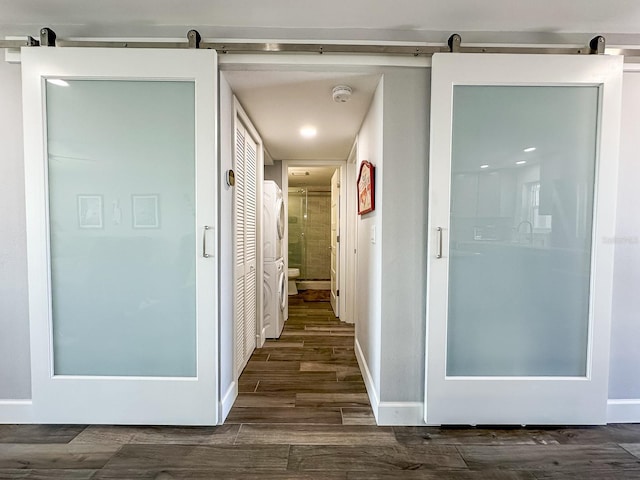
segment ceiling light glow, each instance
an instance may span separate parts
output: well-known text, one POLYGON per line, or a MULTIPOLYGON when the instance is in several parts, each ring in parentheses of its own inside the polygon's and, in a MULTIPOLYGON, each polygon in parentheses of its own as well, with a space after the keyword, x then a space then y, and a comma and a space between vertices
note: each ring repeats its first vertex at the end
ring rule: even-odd
POLYGON ((300 129, 300 134, 305 138, 311 138, 315 137, 317 133, 317 129, 315 127, 311 126, 305 126, 300 129))
POLYGON ((535 151, 536 149, 536 147, 528 147, 523 150, 525 153, 529 153, 535 151))
POLYGON ((65 87, 69 87, 69 83, 61 79, 47 79, 47 82, 57 86, 65 87))
POLYGON ((489 165, 488 164, 484 164, 479 166, 481 167, 479 168, 484 169, 489 168, 489 165))
POLYGON ((516 165, 520 165, 528 163, 525 161, 527 160, 519 160, 521 161, 517 161, 516 164, 516 165))

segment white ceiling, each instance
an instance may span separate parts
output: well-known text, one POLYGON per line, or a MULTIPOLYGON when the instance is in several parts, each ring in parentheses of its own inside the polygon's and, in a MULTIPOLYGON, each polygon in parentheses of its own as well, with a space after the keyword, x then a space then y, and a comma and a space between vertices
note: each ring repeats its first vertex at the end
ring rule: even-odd
POLYGON ((0 34, 36 34, 40 26, 51 26, 60 36, 169 35, 185 36, 187 27, 197 29, 205 36, 236 37, 264 33, 263 38, 315 38, 352 39, 357 38, 436 41, 443 41, 453 32, 524 32, 542 34, 549 40, 554 35, 577 33, 588 34, 640 34, 640 2, 633 0, 586 1, 582 0, 547 0, 525 1, 503 0, 459 0, 453 1, 431 0, 398 0, 390 1, 352 0, 269 0, 135 0, 106 0, 98 1, 76 0, 0 0, 0 34))
POLYGON ((337 167, 324 166, 326 167, 292 167, 288 169, 288 181, 289 187, 331 187, 331 179, 337 167))
POLYGON ((346 160, 360 126, 369 106, 380 76, 349 73, 313 72, 237 71, 225 71, 224 75, 261 136, 272 158, 276 160, 346 160), (350 86, 354 92, 347 103, 335 103, 332 98, 332 87, 342 84, 350 86), (316 137, 308 139, 301 136, 299 131, 302 126, 314 126, 317 130, 316 137))

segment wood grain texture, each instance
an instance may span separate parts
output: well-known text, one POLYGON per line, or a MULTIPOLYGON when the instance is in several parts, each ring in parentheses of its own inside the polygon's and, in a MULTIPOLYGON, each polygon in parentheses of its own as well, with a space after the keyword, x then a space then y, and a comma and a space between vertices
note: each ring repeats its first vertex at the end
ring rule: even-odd
POLYGON ((38 480, 84 480, 93 479, 98 471, 99 470, 67 469, 0 469, 0 480, 11 479, 38 480))
POLYGON ((296 406, 317 407, 369 407, 369 401, 366 393, 295 393, 295 400, 296 406))
POLYGON ((342 416, 339 408, 313 408, 297 407, 293 408, 285 407, 272 407, 234 407, 227 418, 226 423, 239 423, 243 424, 260 423, 279 423, 302 424, 321 424, 338 425, 342 424, 342 416))
POLYGON ((347 472, 291 472, 279 470, 273 471, 266 470, 252 471, 225 471, 196 468, 168 468, 164 469, 101 469, 92 479, 97 480, 221 480, 347 480, 347 472))
POLYGON ((119 449, 120 445, 84 445, 62 444, 4 444, 0 449, 0 469, 97 469, 103 467, 119 449))
POLYGON ((551 432, 545 430, 522 428, 462 428, 440 427, 394 427, 394 431, 399 442, 405 444, 417 444, 428 445, 432 444, 467 445, 524 445, 555 444, 559 443, 551 432))
POLYGON ((466 464, 454 446, 426 446, 417 448, 409 446, 315 446, 291 446, 288 469, 292 470, 361 471, 374 471, 387 470, 402 471, 406 470, 466 468, 466 464))
POLYGON ((605 445, 522 445, 506 446, 502 445, 490 446, 458 446, 460 453, 471 469, 504 469, 513 470, 570 472, 574 473, 598 470, 611 473, 613 471, 638 469, 640 465, 637 458, 618 445, 603 444, 605 445))
POLYGON ((526 472, 494 471, 445 470, 438 470, 432 471, 428 470, 406 471, 399 473, 386 471, 382 472, 348 472, 347 477, 348 480, 390 480, 394 479, 411 480, 535 480, 534 474, 526 472))
POLYGON ((84 425, 0 425, 0 443, 28 443, 32 444, 39 443, 68 443, 87 427, 84 425))
POLYGON ((640 443, 637 443, 633 444, 621 444, 621 447, 625 449, 625 450, 639 459, 640 459, 640 443))
POLYGON ((343 445, 348 446, 361 445, 394 446, 398 445, 391 427, 328 425, 300 425, 281 424, 277 425, 242 425, 235 444, 277 444, 300 445, 343 445))
POLYGON ((276 393, 240 393, 236 399, 234 404, 234 408, 247 407, 290 407, 292 408, 296 406, 296 395, 293 393, 286 393, 282 394, 276 393))
POLYGON ((344 425, 377 425, 375 417, 371 407, 341 407, 343 422, 344 425))
POLYGON ((107 464, 107 469, 125 469, 138 470, 145 469, 157 471, 170 468, 201 469, 208 469, 212 472, 219 471, 223 472, 249 470, 286 470, 289 446, 273 445, 257 445, 245 446, 241 445, 201 446, 169 445, 125 445, 118 452, 107 464))
POLYGON ((239 425, 224 425, 215 427, 163 427, 149 426, 139 427, 117 426, 91 426, 86 429, 73 440, 71 444, 142 444, 161 444, 169 445, 173 444, 194 445, 209 445, 232 444, 239 430, 239 425))

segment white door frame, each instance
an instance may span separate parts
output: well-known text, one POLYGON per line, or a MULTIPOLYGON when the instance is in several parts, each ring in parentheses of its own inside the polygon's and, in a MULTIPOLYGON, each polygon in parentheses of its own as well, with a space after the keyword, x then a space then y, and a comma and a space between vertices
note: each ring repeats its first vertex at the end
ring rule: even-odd
MULTIPOLYGON (((335 288, 336 290, 334 298, 333 284, 331 288, 331 300, 335 306, 335 313, 339 318, 344 308, 341 308, 341 302, 339 297, 340 293, 341 266, 342 252, 344 248, 342 241, 341 234, 341 220, 345 213, 345 209, 341 209, 342 187, 341 177, 344 173, 346 177, 346 165, 335 171, 331 179, 331 212, 332 220, 331 224, 332 234, 330 242, 332 250, 332 256, 335 256, 335 270, 330 273, 332 284, 335 277, 335 288), (337 223, 333 224, 333 203, 335 194, 338 197, 337 202, 336 209, 337 223), (337 252, 333 252, 334 242, 337 252), (335 179, 336 187, 334 192, 334 177, 335 179), (335 226, 335 232, 332 231, 335 226)), ((333 263, 329 268, 333 271, 333 263)), ((343 298, 345 296, 343 291, 343 298)))
MULTIPOLYGON (((346 185, 345 176, 346 178, 345 162, 340 160, 294 160, 282 160, 282 183, 283 199, 285 207, 285 212, 288 212, 288 169, 292 167, 336 167, 339 171, 340 186, 346 185)), ((346 232, 346 216, 342 213, 346 211, 346 193, 341 191, 340 195, 339 216, 339 231, 346 232)), ((338 289, 343 292, 343 297, 348 294, 346 291, 345 276, 342 263, 343 259, 342 254, 337 259, 341 273, 339 280, 338 289)), ((288 248, 284 248, 285 269, 288 269, 288 248)), ((288 244, 288 222, 285 223, 285 232, 283 240, 288 244)), ((342 251, 342 232, 341 234, 341 243, 338 247, 341 253, 342 251)), ((342 315, 343 311, 341 306, 338 314, 342 315)), ((346 302, 338 301, 339 305, 343 305, 346 302)))
POLYGON ((347 230, 344 246, 341 250, 341 261, 344 266, 343 276, 345 280, 345 288, 348 295, 345 302, 341 302, 341 319, 346 322, 355 324, 357 320, 357 304, 356 300, 357 284, 357 240, 358 236, 357 197, 357 179, 358 139, 356 138, 349 155, 345 168, 346 171, 345 178, 346 185, 344 195, 346 196, 345 223, 347 230))
POLYGON ((219 403, 218 295, 218 242, 216 228, 218 224, 217 199, 217 55, 215 51, 181 50, 54 48, 26 48, 21 51, 22 64, 25 154, 26 200, 28 243, 28 255, 33 417, 37 423, 73 423, 215 425, 218 421, 219 403), (87 79, 195 81, 196 185, 196 238, 193 253, 196 258, 197 373, 195 377, 150 377, 55 375, 53 367, 51 288, 50 276, 46 123, 44 79, 48 77, 87 79), (207 235, 205 225, 215 229, 207 235), (202 253, 206 240, 207 257, 202 253))

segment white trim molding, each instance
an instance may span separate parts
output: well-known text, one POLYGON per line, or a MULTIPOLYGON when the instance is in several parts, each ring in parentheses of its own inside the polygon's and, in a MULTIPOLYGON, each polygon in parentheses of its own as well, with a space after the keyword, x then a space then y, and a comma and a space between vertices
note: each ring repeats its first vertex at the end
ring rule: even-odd
POLYGON ((0 402, 0 424, 24 424, 35 423, 33 411, 32 399, 20 400, 8 400, 2 399, 0 402))
POLYGON ((229 387, 227 391, 222 398, 221 405, 220 419, 219 424, 223 424, 227 417, 238 395, 238 381, 233 381, 229 387))
POLYGON ((378 425, 393 426, 422 426, 426 425, 424 421, 424 406, 423 402, 379 402, 377 418, 378 425))
POLYGON ((640 399, 609 399, 607 403, 607 423, 636 423, 640 422, 640 399))
POLYGON ((379 406, 380 402, 376 391, 374 382, 358 340, 356 337, 355 344, 355 354, 362 373, 370 403, 378 425, 380 425, 379 418, 379 406))

